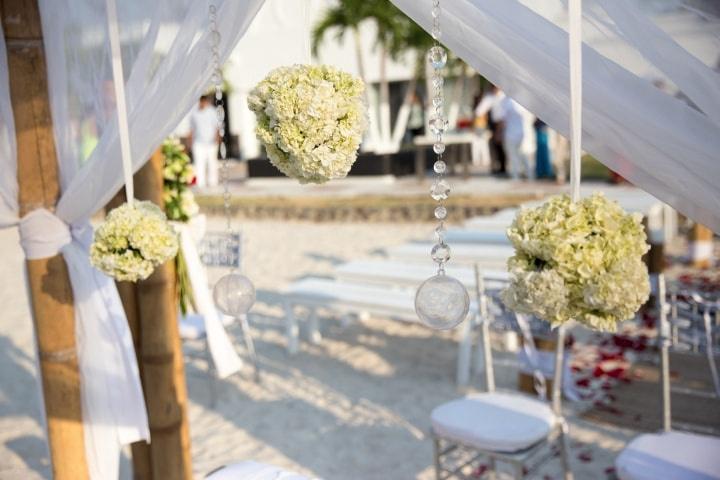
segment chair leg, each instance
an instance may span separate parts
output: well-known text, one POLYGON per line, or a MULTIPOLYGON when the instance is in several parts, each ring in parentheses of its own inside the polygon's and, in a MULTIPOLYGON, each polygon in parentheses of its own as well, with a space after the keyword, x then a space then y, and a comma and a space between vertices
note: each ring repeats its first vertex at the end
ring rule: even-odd
POLYGON ((298 321, 293 311, 293 306, 290 302, 286 302, 284 306, 285 313, 286 331, 287 346, 286 347, 288 354, 292 355, 297 353, 299 349, 299 330, 298 321))
POLYGON ((434 458, 435 474, 436 480, 441 480, 441 473, 442 469, 441 466, 440 449, 441 445, 440 444, 440 440, 437 436, 433 435, 433 448, 434 458))
POLYGON ((255 382, 260 382, 260 371, 253 340, 248 321, 248 315, 241 315, 239 319, 244 341, 248 354, 253 365, 255 382))
POLYGON ((309 342, 315 345, 319 344, 322 340, 322 336, 320 332, 319 323, 319 319, 317 314, 317 310, 314 308, 310 310, 307 326, 307 333, 309 342))
POLYGON ((567 442, 567 434, 568 428, 566 422, 562 418, 560 428, 560 433, 558 438, 560 450, 560 456, 563 472, 563 476, 564 480, 573 480, 573 476, 572 472, 570 468, 569 459, 569 452, 567 442))
POLYGON ((474 315, 471 315, 471 319, 466 320, 462 327, 461 336, 458 348, 456 379, 457 386, 461 388, 467 386, 470 381, 470 373, 472 352, 473 321, 474 315))
POLYGON ((495 480, 497 477, 497 467, 496 460, 494 457, 490 456, 488 461, 489 465, 488 476, 489 480, 495 480))
POLYGON ((520 462, 514 464, 514 469, 515 473, 514 474, 514 478, 521 480, 523 479, 525 475, 524 470, 524 465, 520 462))
POLYGON ((209 342, 206 334, 203 340, 205 358, 208 369, 208 389, 210 396, 210 404, 211 408, 215 408, 217 404, 217 383, 220 379, 217 377, 210 351, 209 342))

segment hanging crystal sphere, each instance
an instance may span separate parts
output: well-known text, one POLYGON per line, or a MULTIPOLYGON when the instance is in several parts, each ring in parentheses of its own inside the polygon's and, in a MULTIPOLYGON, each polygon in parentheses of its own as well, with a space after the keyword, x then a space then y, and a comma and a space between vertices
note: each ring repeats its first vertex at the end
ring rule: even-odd
POLYGON ((436 135, 440 135, 446 131, 448 127, 448 120, 441 115, 436 115, 431 118, 429 123, 432 133, 436 135))
POLYGON ((438 201, 447 199, 449 195, 450 191, 450 187, 448 183, 444 180, 437 180, 431 187, 431 196, 434 200, 438 201))
POLYGON ((439 264, 446 263, 450 258, 450 247, 442 241, 434 246, 431 251, 431 256, 434 261, 439 264))
POLYGON ((256 298, 256 292, 253 284, 250 279, 245 276, 238 273, 230 273, 220 278, 215 285, 213 291, 213 298, 216 306, 223 314, 236 317, 246 314, 250 309, 254 303, 256 298))
POLYGON ((443 154, 446 148, 445 144, 443 143, 438 142, 433 145, 433 151, 437 154, 443 154))
POLYGON ((467 316, 469 309, 470 299, 465 287, 454 278, 441 273, 428 279, 418 288, 415 299, 415 310, 421 322, 432 328, 440 330, 450 329, 461 323, 467 316))
POLYGON ((439 69, 443 68, 446 64, 447 60, 447 54, 446 50, 442 47, 436 45, 431 48, 428 52, 428 60, 434 69, 439 69))
POLYGON ((434 163, 433 168, 436 174, 442 174, 446 172, 447 167, 446 163, 442 160, 439 160, 434 163))
POLYGON ((441 220, 445 219, 447 215, 447 211, 445 207, 443 206, 437 206, 434 211, 434 215, 436 219, 441 220))

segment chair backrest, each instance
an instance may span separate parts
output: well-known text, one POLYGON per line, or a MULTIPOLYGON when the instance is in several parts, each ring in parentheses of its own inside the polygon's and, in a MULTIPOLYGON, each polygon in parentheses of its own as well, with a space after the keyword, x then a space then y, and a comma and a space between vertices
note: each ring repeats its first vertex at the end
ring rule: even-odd
MULTIPOLYGON (((666 289, 666 281, 663 274, 658 274, 659 334, 658 343, 660 355, 660 373, 662 412, 662 427, 664 431, 670 431, 672 427, 672 421, 670 367, 670 348, 676 344, 676 337, 668 317, 669 311, 673 319, 677 323, 677 297, 673 293, 671 304, 667 304, 666 289)), ((711 306, 703 303, 695 297, 692 307, 692 320, 702 319, 702 326, 705 336, 705 349, 713 384, 715 397, 720 397, 720 381, 713 348, 714 342, 712 331, 711 306), (702 307, 702 315, 700 315, 700 307, 702 307)), ((689 389, 683 389, 688 393, 697 393, 689 389)))
MULTIPOLYGON (((492 358, 492 349, 490 343, 489 328, 492 318, 488 308, 488 301, 484 286, 483 276, 479 264, 475 264, 475 292, 478 306, 477 313, 481 332, 485 372, 486 388, 488 392, 493 392, 495 388, 495 382, 492 358)), ((562 325, 556 329, 557 335, 557 341, 554 358, 554 373, 552 390, 551 394, 553 410, 557 415, 561 415, 561 407, 563 376, 564 358, 565 326, 562 325)), ((535 368, 536 389, 541 399, 545 400, 546 390, 544 377, 539 369, 535 368)), ((528 329, 523 329, 529 334, 525 336, 525 343, 532 350, 528 353, 529 358, 533 355, 534 347, 532 336, 528 329)), ((518 316, 519 324, 523 323, 522 317, 518 316)))
POLYGON ((661 369, 661 391, 662 413, 662 429, 667 432, 671 430, 671 406, 670 383, 669 350, 671 340, 670 327, 667 317, 666 302, 666 287, 664 274, 658 274, 658 292, 659 314, 659 346, 661 369))

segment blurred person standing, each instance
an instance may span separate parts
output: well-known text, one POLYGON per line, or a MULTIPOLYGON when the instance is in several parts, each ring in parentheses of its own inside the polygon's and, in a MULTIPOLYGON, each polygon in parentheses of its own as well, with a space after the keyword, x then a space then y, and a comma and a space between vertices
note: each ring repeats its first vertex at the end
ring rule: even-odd
POLYGON ((541 119, 537 118, 533 125, 535 133, 536 142, 535 165, 535 174, 537 179, 546 179, 553 178, 553 173, 549 140, 550 134, 548 126, 541 119))
POLYGON ((498 116, 500 115, 500 105, 505 96, 498 86, 492 85, 489 90, 482 97, 475 109, 475 124, 480 123, 482 118, 487 115, 487 127, 491 133, 491 137, 489 141, 489 148, 491 160, 491 172, 495 174, 502 174, 506 173, 506 158, 503 146, 503 126, 501 120, 498 116))
POLYGON ((416 94, 413 94, 411 102, 408 123, 408 131, 410 135, 410 143, 415 137, 424 135, 424 108, 421 101, 416 94))
POLYGON ((218 153, 219 137, 218 122, 215 109, 211 106, 211 98, 208 94, 200 97, 197 109, 192 112, 190 119, 190 140, 192 156, 195 167, 197 184, 201 189, 207 186, 212 187, 218 186, 218 153))
POLYGON ((525 127, 527 115, 527 111, 515 101, 508 96, 504 96, 500 103, 497 113, 497 119, 502 120, 503 128, 503 146, 511 178, 517 180, 522 175, 529 179, 534 178, 534 172, 530 169, 529 160, 526 151, 528 145, 533 142, 526 141, 525 127))

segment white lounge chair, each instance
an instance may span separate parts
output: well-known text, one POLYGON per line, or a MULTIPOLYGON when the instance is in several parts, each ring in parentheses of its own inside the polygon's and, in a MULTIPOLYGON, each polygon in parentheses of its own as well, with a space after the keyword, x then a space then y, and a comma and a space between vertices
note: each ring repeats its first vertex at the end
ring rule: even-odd
MULTIPOLYGON (((394 318, 410 322, 418 322, 414 307, 415 288, 391 288, 386 285, 363 285, 322 278, 306 278, 293 283, 283 291, 286 320, 287 350, 291 355, 299 350, 299 318, 295 315, 294 307, 301 306, 311 309, 307 322, 309 340, 316 343, 321 340, 318 322, 317 309, 326 308, 341 314, 372 314, 394 318)), ((469 382, 472 351, 472 322, 467 320, 460 326, 456 380, 459 385, 465 385, 469 382)), ((471 302, 469 317, 473 318, 476 307, 475 302, 471 302)))
MULTIPOLYGON (((459 263, 468 265, 472 265, 478 263, 485 269, 501 270, 506 267, 507 259, 514 254, 514 249, 508 245, 493 245, 456 244, 450 245, 451 251, 451 262, 455 264, 459 263)), ((430 243, 409 243, 386 249, 386 253, 390 259, 416 262, 429 260, 431 250, 433 245, 430 243)))
MULTIPOLYGON (((425 280, 436 273, 437 267, 431 262, 426 261, 421 263, 386 260, 358 260, 339 265, 334 272, 336 278, 344 282, 353 283, 361 283, 371 285, 392 285, 410 288, 416 288, 425 280)), ((446 267, 447 274, 459 280, 471 292, 475 287, 475 277, 473 268, 465 265, 451 264, 446 267)), ((491 290, 502 288, 509 280, 509 274, 504 268, 495 270, 484 270, 483 275, 486 287, 491 290)))
POLYGON ((665 287, 664 277, 660 275, 658 283, 658 298, 660 302, 660 336, 661 386, 663 406, 663 431, 659 433, 641 435, 631 441, 616 459, 615 464, 618 477, 622 480, 652 480, 662 478, 677 480, 699 480, 720 479, 720 438, 706 435, 673 431, 672 427, 671 412, 669 351, 670 339, 670 330, 666 312, 665 287))
POLYGON ((509 225, 500 229, 494 230, 483 228, 458 228, 448 229, 445 235, 445 241, 450 245, 470 243, 475 244, 504 245, 510 245, 510 241, 507 236, 506 231, 509 225))

